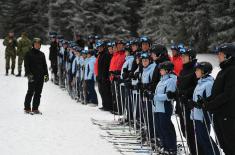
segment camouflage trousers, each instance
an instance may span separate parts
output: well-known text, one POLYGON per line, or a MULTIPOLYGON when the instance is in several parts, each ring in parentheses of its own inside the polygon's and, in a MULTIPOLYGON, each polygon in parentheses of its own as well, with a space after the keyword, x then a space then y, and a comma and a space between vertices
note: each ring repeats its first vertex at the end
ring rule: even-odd
POLYGON ((13 71, 15 67, 15 63, 16 57, 15 55, 7 55, 5 56, 6 62, 6 68, 7 70, 10 69, 10 61, 11 63, 11 68, 13 71))
POLYGON ((24 61, 24 55, 19 55, 18 58, 18 72, 21 72, 22 70, 22 65, 24 61))

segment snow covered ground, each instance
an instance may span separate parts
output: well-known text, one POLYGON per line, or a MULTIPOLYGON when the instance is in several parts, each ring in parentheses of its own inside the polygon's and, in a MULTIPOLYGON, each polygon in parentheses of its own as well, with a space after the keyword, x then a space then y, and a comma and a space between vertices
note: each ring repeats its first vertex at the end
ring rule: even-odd
MULTIPOLYGON (((23 111, 23 104, 25 95, 27 88, 27 79, 23 77, 17 78, 14 76, 5 76, 5 69, 4 48, 2 45, 2 40, 0 40, 0 110, 0 154, 3 155, 77 155, 92 155, 96 154, 103 155, 116 155, 121 154, 116 151, 112 144, 101 138, 100 135, 103 131, 96 126, 92 124, 90 119, 94 118, 102 120, 112 120, 113 116, 109 113, 100 111, 97 107, 91 107, 82 105, 74 101, 68 96, 67 92, 63 91, 56 86, 49 82, 44 85, 44 89, 42 95, 40 110, 43 112, 43 116, 37 115, 26 115, 23 111)), ((204 60, 212 62, 215 67, 213 74, 215 76, 218 71, 218 64, 215 56, 204 54, 198 56, 199 60, 204 60)), ((48 46, 43 46, 41 50, 48 56, 48 46)))

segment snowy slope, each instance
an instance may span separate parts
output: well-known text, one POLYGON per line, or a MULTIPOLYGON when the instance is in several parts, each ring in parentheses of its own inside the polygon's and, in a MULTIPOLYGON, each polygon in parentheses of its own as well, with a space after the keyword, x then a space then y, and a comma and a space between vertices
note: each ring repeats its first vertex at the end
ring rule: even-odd
MULTIPOLYGON (((4 48, 2 45, 2 40, 0 40, 0 108, 0 154, 5 155, 74 155, 92 155, 96 154, 103 155, 114 155, 119 154, 110 143, 98 136, 104 132, 92 124, 90 120, 91 117, 102 120, 112 120, 113 116, 107 112, 101 112, 95 107, 84 106, 74 101, 68 96, 67 92, 63 91, 56 86, 49 82, 44 85, 44 89, 42 95, 40 110, 44 113, 42 116, 37 116, 25 115, 23 112, 23 104, 25 95, 27 88, 27 81, 25 77, 17 78, 13 76, 5 77, 5 71, 4 48)), ((199 55, 199 60, 208 60, 212 62, 215 67, 213 74, 215 76, 218 71, 218 65, 215 56, 207 55, 199 55)), ((48 46, 43 46, 42 50, 48 57, 48 46)))
MULTIPOLYGON (((43 90, 40 110, 43 112, 43 116, 37 116, 25 115, 23 112, 23 104, 25 95, 27 88, 27 82, 26 78, 17 78, 13 76, 5 76, 5 70, 4 49, 2 45, 2 41, 0 41, 0 104, 0 154, 3 155, 75 155, 89 155, 100 154, 104 155, 108 154, 115 155, 120 154, 108 143, 99 137, 100 130, 95 126, 93 126, 90 120, 90 117, 96 117, 103 120, 106 116, 111 118, 111 114, 105 113, 100 111, 96 108, 84 106, 70 99, 66 92, 61 90, 50 82, 46 83, 43 90)), ((42 49, 48 57, 48 47, 45 45, 42 49)))

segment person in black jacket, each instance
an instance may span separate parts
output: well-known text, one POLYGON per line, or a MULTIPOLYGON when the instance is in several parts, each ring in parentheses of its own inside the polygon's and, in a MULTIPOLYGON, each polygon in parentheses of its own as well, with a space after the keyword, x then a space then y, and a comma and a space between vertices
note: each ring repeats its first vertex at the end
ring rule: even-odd
MULTIPOLYGON (((192 99, 194 90, 197 84, 198 79, 197 78, 195 72, 195 68, 197 61, 196 57, 196 53, 194 50, 190 49, 183 48, 179 51, 182 56, 183 64, 183 68, 180 73, 178 77, 176 99, 176 115, 177 113, 180 119, 181 130, 183 134, 187 141, 191 155, 195 155, 197 154, 197 150, 195 140, 195 136, 193 122, 190 118, 190 110, 191 110, 188 106, 188 100, 192 99)), ((198 145, 198 154, 203 155, 202 147, 198 145)), ((170 91, 167 95, 171 96, 170 91)))
POLYGON ((34 38, 33 43, 33 47, 30 52, 27 53, 25 57, 25 67, 26 75, 28 78, 28 90, 26 95, 24 104, 25 108, 24 107, 25 113, 29 113, 33 112, 35 114, 41 114, 41 113, 38 109, 38 108, 40 104, 41 93, 42 91, 44 80, 46 83, 49 79, 48 75, 48 71, 45 57, 44 53, 40 52, 41 42, 40 38, 34 38), (31 110, 31 102, 33 96, 33 106, 31 110))
POLYGON ((235 93, 234 95, 235 89, 235 45, 230 43, 226 43, 219 46, 218 51, 218 57, 220 64, 221 71, 218 73, 213 86, 212 88, 211 97, 209 98, 209 102, 207 101, 204 103, 205 109, 209 110, 210 112, 214 114, 214 125, 217 136, 220 144, 223 150, 226 155, 235 155, 235 93))
POLYGON ((49 55, 49 59, 51 62, 52 73, 54 74, 54 83, 57 84, 58 84, 58 79, 57 72, 58 70, 57 59, 59 47, 58 49, 58 43, 56 37, 57 36, 52 36, 51 41, 50 47, 49 50, 50 51, 49 55))
POLYGON ((98 50, 98 55, 97 59, 98 63, 97 65, 98 69, 98 73, 97 73, 96 77, 98 84, 98 89, 101 96, 102 102, 103 107, 99 109, 104 110, 111 111, 113 110, 112 103, 111 85, 109 78, 109 67, 111 59, 111 55, 106 51, 105 47, 105 43, 102 41, 98 41, 96 45, 96 47, 98 50))

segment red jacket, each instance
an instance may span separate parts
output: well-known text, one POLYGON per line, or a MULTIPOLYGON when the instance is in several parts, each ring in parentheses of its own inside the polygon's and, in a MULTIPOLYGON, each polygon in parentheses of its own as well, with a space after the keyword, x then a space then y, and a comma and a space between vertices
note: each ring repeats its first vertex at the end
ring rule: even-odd
POLYGON ((110 67, 109 71, 121 71, 123 65, 125 61, 125 52, 123 51, 119 51, 114 53, 112 58, 111 60, 110 67))
POLYGON ((96 78, 98 75, 98 67, 99 55, 98 55, 95 62, 94 67, 94 74, 96 78))
MULTIPOLYGON (((125 61, 125 52, 123 51, 119 51, 114 53, 110 63, 110 66, 109 71, 119 71, 121 72, 122 67, 125 61)), ((110 80, 114 79, 113 78, 113 77, 111 74, 110 80)))
POLYGON ((172 58, 171 56, 171 61, 174 65, 174 71, 177 76, 178 76, 183 67, 182 57, 180 56, 173 56, 172 58))

